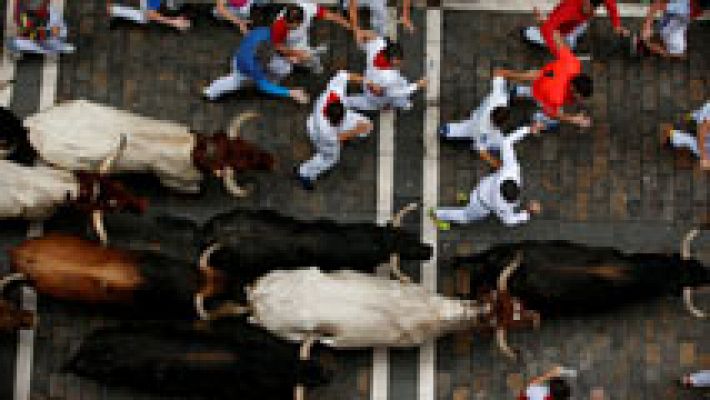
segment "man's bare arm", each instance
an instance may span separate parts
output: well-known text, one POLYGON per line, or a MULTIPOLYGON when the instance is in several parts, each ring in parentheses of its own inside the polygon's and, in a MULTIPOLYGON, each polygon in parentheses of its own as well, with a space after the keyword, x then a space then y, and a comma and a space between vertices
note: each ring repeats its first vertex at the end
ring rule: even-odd
POLYGON ((338 13, 333 12, 329 10, 325 10, 323 17, 323 19, 333 22, 347 30, 351 30, 352 28, 351 22, 343 17, 338 13))
POLYGON ((402 9, 402 14, 400 22, 409 30, 407 31, 414 32, 414 26, 411 20, 411 0, 403 0, 402 9))
POLYGON ((708 135, 710 135, 710 121, 703 121, 698 127, 697 133, 697 137, 698 149, 700 153, 700 157, 701 167, 706 170, 710 169, 710 158, 706 150, 706 144, 708 139, 708 135))
POLYGON ((499 69, 494 69, 493 76, 496 77, 500 77, 504 78, 508 80, 515 81, 521 83, 530 82, 535 80, 539 74, 538 70, 521 71, 517 71, 506 69, 499 69))

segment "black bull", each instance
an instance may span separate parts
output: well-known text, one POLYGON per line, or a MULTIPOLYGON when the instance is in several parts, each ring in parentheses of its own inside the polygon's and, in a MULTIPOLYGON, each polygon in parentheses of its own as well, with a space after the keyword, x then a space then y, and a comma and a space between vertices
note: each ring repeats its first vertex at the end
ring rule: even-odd
POLYGON ((153 393, 216 399, 287 399, 293 396, 294 386, 301 384, 311 388, 329 382, 332 372, 321 363, 322 348, 309 360, 298 360, 298 345, 283 342, 264 331, 240 321, 226 320, 211 324, 210 330, 203 330, 188 324, 127 325, 99 330, 86 337, 75 355, 65 366, 65 371, 112 385, 126 386, 153 393))
POLYGON ((696 260, 683 258, 678 254, 627 254, 608 248, 590 247, 563 241, 540 242, 536 241, 526 241, 516 244, 497 245, 485 252, 474 256, 457 258, 454 263, 457 267, 471 270, 471 288, 477 289, 494 287, 497 280, 503 269, 519 251, 522 256, 520 265, 510 278, 508 286, 511 295, 520 298, 527 308, 540 312, 543 317, 591 313, 609 310, 623 305, 669 294, 679 295, 683 288, 702 286, 710 283, 710 270, 696 260))

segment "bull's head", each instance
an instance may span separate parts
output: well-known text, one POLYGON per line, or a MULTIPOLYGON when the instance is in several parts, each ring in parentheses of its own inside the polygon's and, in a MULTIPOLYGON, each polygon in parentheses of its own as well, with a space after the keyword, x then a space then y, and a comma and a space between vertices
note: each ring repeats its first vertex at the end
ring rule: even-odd
POLYGON ((517 359, 517 353, 507 344, 507 332, 511 329, 517 329, 531 327, 538 328, 540 323, 540 316, 538 312, 526 309, 519 299, 511 296, 508 287, 508 283, 512 275, 519 267, 522 260, 522 252, 519 251, 498 277, 497 288, 484 295, 478 300, 486 306, 484 307, 488 312, 480 321, 478 328, 495 332, 497 344, 501 351, 507 356, 512 359, 517 359))
POLYGON ((264 171, 273 169, 275 165, 275 160, 272 155, 260 149, 256 146, 240 138, 240 132, 243 124, 259 115, 254 112, 247 112, 240 115, 234 119, 230 125, 228 134, 220 133, 207 138, 198 134, 195 148, 193 152, 193 162, 198 169, 206 173, 212 173, 221 178, 227 191, 235 197, 245 197, 248 192, 237 184, 235 173, 250 170, 259 170, 264 171))
POLYGON ((79 194, 75 201, 78 207, 92 214, 92 221, 94 228, 102 243, 106 244, 108 239, 103 222, 103 215, 104 211, 117 212, 124 211, 136 213, 143 213, 147 206, 147 199, 133 195, 122 183, 108 178, 106 174, 110 171, 112 165, 121 154, 126 146, 126 136, 122 135, 117 151, 104 159, 98 168, 98 172, 81 172, 76 174, 79 182, 79 194))

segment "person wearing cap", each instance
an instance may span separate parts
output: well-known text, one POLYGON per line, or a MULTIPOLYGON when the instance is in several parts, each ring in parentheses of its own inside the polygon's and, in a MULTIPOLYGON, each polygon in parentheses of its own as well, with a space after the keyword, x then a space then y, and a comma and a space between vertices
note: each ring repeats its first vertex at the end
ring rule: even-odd
POLYGON ((356 137, 366 137, 373 130, 373 124, 368 118, 347 108, 344 103, 348 81, 360 83, 363 79, 361 75, 340 70, 330 81, 326 89, 316 101, 313 113, 309 117, 307 121, 308 134, 314 146, 316 151, 313 157, 300 165, 297 169, 297 178, 306 190, 312 190, 314 181, 322 174, 333 167, 339 159, 342 144, 356 137))
POLYGON ((268 79, 263 66, 264 62, 271 58, 273 50, 271 46, 271 31, 269 27, 258 27, 249 31, 242 40, 233 57, 232 64, 232 73, 216 80, 203 90, 204 97, 209 100, 215 100, 227 93, 238 90, 249 83, 254 83, 261 92, 274 96, 291 98, 302 105, 308 103, 308 96, 303 89, 289 89, 275 83, 268 79))
POLYGON ((692 20, 701 16, 707 7, 706 3, 702 5, 696 0, 656 0, 650 6, 643 23, 640 36, 637 41, 637 50, 639 54, 644 55, 650 54, 670 58, 684 58, 686 54, 687 42, 687 29, 692 20), (660 12, 662 16, 654 25, 655 17, 660 12))
POLYGON ((499 160, 493 156, 490 152, 498 152, 500 148, 500 143, 503 139, 502 127, 510 119, 509 94, 506 80, 498 74, 494 74, 491 92, 486 96, 477 109, 471 112, 470 117, 465 121, 445 123, 439 129, 440 136, 446 140, 467 140, 472 142, 471 147, 478 152, 482 159, 489 163, 492 167, 497 168, 500 164, 499 160))
POLYGON ((672 125, 667 126, 663 131, 662 144, 669 145, 675 149, 687 149, 700 159, 700 167, 704 170, 710 170, 710 100, 701 107, 688 115, 688 120, 695 125, 696 135, 680 130, 675 129, 672 125))
POLYGON ((300 1, 295 4, 286 6, 279 14, 271 26, 271 39, 276 53, 270 63, 268 68, 278 81, 290 74, 294 65, 301 65, 316 73, 321 73, 323 69, 319 55, 326 51, 327 46, 312 47, 309 40, 310 28, 316 20, 332 21, 346 29, 350 29, 350 24, 341 16, 320 5, 310 2, 300 1))
MULTIPOLYGON (((388 25, 388 13, 386 0, 340 0, 340 4, 343 10, 347 12, 353 31, 355 37, 359 42, 359 38, 365 31, 359 28, 358 13, 361 8, 367 8, 370 13, 370 30, 374 31, 380 36, 384 37, 388 35, 387 29, 388 25)), ((414 26, 410 18, 411 7, 411 0, 402 0, 402 14, 399 23, 403 24, 409 32, 414 32, 414 26)))
POLYGON ((594 15, 595 10, 603 3, 608 13, 614 32, 619 35, 627 36, 631 33, 622 26, 617 6, 616 0, 562 0, 547 17, 543 18, 537 9, 533 10, 540 26, 531 26, 521 29, 521 37, 524 42, 541 47, 547 47, 552 51, 554 56, 559 56, 556 53, 557 47, 554 42, 553 32, 559 31, 570 48, 574 49, 579 39, 587 30, 591 19, 594 15))
POLYGON ((531 380, 524 390, 518 395, 518 400, 567 400, 571 398, 571 386, 562 378, 568 370, 562 367, 557 367, 544 374, 531 380))
POLYGON ((560 33, 556 31, 554 35, 556 47, 554 52, 558 57, 538 70, 524 71, 515 71, 503 69, 497 70, 496 74, 510 80, 522 83, 531 83, 531 86, 520 85, 515 88, 514 95, 521 97, 529 97, 535 100, 541 108, 542 112, 536 112, 532 119, 545 124, 546 129, 553 129, 558 126, 559 121, 573 124, 585 128, 591 126, 591 119, 583 112, 573 114, 565 112, 562 108, 574 105, 583 99, 591 97, 593 93, 593 79, 588 75, 581 72, 581 63, 562 39, 560 33))
POLYGON ((506 226, 514 226, 527 222, 530 218, 530 214, 539 213, 541 209, 539 202, 533 200, 529 202, 527 209, 520 211, 520 194, 522 182, 520 167, 514 149, 514 145, 530 133, 537 134, 543 124, 536 123, 529 127, 522 127, 502 139, 500 145, 501 165, 499 169, 483 178, 470 194, 468 206, 460 208, 439 208, 433 211, 431 216, 438 225, 442 227, 449 222, 464 224, 483 219, 494 213, 506 226))
POLYGON ((188 30, 191 25, 190 21, 185 15, 169 16, 162 10, 169 5, 163 0, 140 0, 140 7, 138 8, 118 4, 110 0, 107 0, 107 9, 109 17, 127 20, 140 24, 146 24, 150 22, 154 22, 174 28, 181 31, 188 30))
POLYGON ((403 51, 400 44, 379 36, 374 31, 367 31, 362 37, 361 49, 365 52, 366 56, 365 82, 363 84, 363 94, 347 97, 347 106, 360 110, 369 111, 387 108, 396 108, 406 110, 410 109, 412 105, 410 98, 416 91, 426 86, 427 80, 423 78, 414 83, 410 83, 402 74, 400 70, 403 59, 403 51))

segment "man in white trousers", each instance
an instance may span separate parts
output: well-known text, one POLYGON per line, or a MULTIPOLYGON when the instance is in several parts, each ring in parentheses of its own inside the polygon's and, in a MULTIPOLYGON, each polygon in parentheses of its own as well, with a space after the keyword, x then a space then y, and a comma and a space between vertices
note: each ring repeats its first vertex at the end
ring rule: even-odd
POLYGON ((110 17, 127 20, 140 24, 146 24, 150 22, 154 22, 168 26, 181 31, 189 30, 191 24, 190 20, 184 16, 178 16, 174 17, 168 16, 161 12, 161 7, 166 6, 170 6, 170 0, 140 0, 139 8, 132 7, 116 3, 110 0, 107 0, 107 11, 110 17))
POLYGON ((685 375, 680 379, 683 385, 688 388, 706 388, 710 387, 710 370, 701 370, 696 372, 685 375))
POLYGON ((700 165, 703 170, 710 170, 710 100, 704 106, 693 112, 688 115, 688 119, 696 123, 697 129, 696 136, 683 131, 674 129, 673 126, 668 126, 663 132, 662 142, 671 146, 676 149, 686 148, 692 152, 700 161, 700 165))
MULTIPOLYGON (((360 8, 365 8, 369 9, 370 15, 370 30, 374 31, 379 35, 383 37, 387 36, 388 19, 387 0, 340 0, 340 4, 343 10, 347 12, 356 40, 365 31, 359 28, 359 17, 358 13, 360 8)), ((411 0, 402 0, 402 15, 399 21, 410 32, 414 32, 414 27, 410 16, 411 4, 411 0)))
POLYGON ((365 137, 373 130, 373 124, 368 118, 347 108, 343 103, 346 93, 348 81, 359 82, 363 80, 362 75, 339 71, 329 83, 326 89, 316 102, 313 113, 309 117, 307 121, 308 134, 315 148, 316 152, 312 158, 299 166, 297 172, 297 177, 305 190, 312 190, 314 181, 323 173, 330 169, 338 162, 342 143, 356 137, 365 137))
POLYGON ((541 207, 538 201, 533 200, 529 202, 527 209, 519 210, 519 200, 522 181, 519 163, 515 155, 514 144, 530 133, 537 134, 543 126, 538 122, 529 127, 522 127, 502 139, 500 149, 502 165, 498 170, 483 178, 475 189, 471 192, 468 205, 461 208, 439 208, 433 212, 432 216, 436 222, 452 222, 464 224, 483 219, 492 213, 496 215, 505 226, 514 226, 528 221, 531 213, 535 214, 541 212, 541 207))
POLYGON ((387 108, 395 108, 407 110, 413 107, 410 98, 417 90, 426 87, 427 81, 425 77, 414 83, 410 83, 402 74, 400 69, 403 59, 403 51, 400 44, 379 36, 371 31, 366 31, 362 37, 361 48, 366 54, 366 67, 364 75, 363 94, 347 97, 347 106, 360 110, 367 111, 379 110, 387 108))
POLYGON ((312 47, 309 40, 310 28, 316 20, 322 20, 331 21, 341 26, 345 29, 350 29, 350 24, 341 16, 320 5, 310 2, 300 1, 296 4, 288 5, 282 10, 271 26, 271 38, 276 54, 269 64, 268 69, 276 81, 280 81, 290 74, 294 65, 301 65, 316 73, 320 73, 324 70, 319 56, 326 51, 327 46, 312 47))
POLYGON ((500 161, 492 155, 490 151, 499 151, 503 135, 501 131, 503 125, 508 121, 510 116, 509 101, 509 94, 506 80, 495 72, 492 82, 492 90, 484 99, 478 108, 471 112, 469 119, 463 121, 446 123, 439 128, 439 135, 446 140, 467 140, 472 141, 471 148, 478 151, 482 159, 495 168, 500 167, 500 161))

